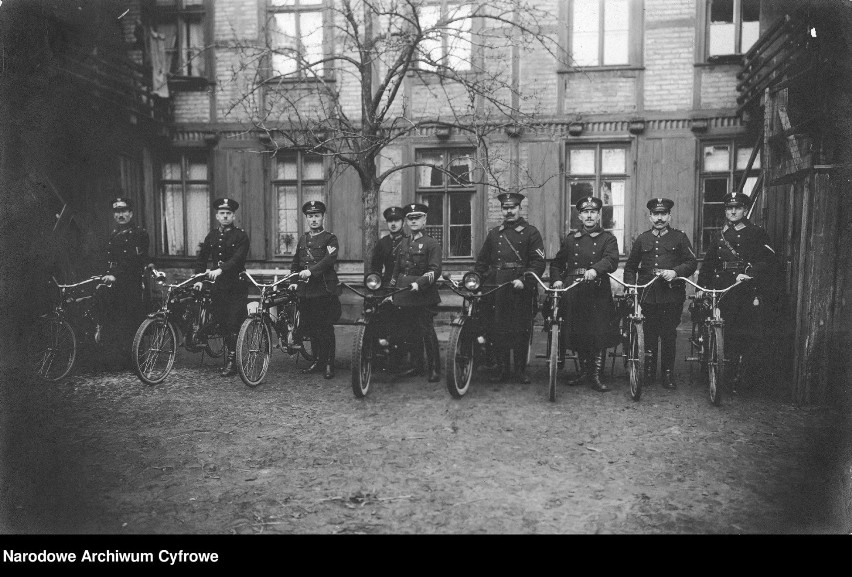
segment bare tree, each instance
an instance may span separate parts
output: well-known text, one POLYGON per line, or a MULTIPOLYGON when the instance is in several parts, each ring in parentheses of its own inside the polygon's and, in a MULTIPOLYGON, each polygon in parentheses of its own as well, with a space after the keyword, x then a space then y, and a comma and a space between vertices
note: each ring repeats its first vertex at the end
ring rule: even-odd
MULTIPOLYGON (((334 158, 335 166, 349 166, 357 172, 361 184, 364 213, 363 253, 366 267, 378 239, 378 195, 382 185, 393 173, 422 164, 381 162, 389 146, 428 127, 441 127, 462 135, 476 150, 476 178, 498 189, 506 189, 507 162, 490 154, 488 137, 499 131, 515 134, 536 120, 539 113, 531 86, 519 87, 517 64, 520 55, 534 49, 552 60, 561 58, 555 17, 521 0, 334 0, 332 8, 321 9, 320 0, 299 0, 302 6, 316 5, 315 12, 269 12, 261 42, 234 39, 231 47, 239 53, 239 65, 234 67, 231 81, 239 85, 230 111, 250 120, 253 130, 262 132, 274 151, 281 147, 298 147, 334 158), (411 91, 404 88, 407 81, 416 86, 411 91)), ((459 178, 459 174, 447 174, 446 178, 459 178)), ((292 0, 280 4, 297 4, 292 0)))

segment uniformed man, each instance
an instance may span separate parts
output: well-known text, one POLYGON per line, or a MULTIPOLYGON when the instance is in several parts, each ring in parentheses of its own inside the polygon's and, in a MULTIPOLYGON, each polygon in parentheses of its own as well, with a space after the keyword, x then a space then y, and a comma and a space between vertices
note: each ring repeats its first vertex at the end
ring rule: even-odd
POLYGON ((602 199, 594 197, 584 197, 576 203, 580 224, 578 230, 569 232, 563 240, 559 251, 551 263, 550 275, 553 288, 561 288, 579 278, 586 282, 565 294, 563 302, 563 312, 569 320, 563 340, 566 347, 576 351, 579 361, 580 373, 577 379, 567 382, 572 386, 588 382, 593 389, 603 392, 610 390, 600 379, 606 347, 611 346, 614 340, 611 329, 613 302, 608 274, 617 270, 619 255, 618 242, 614 235, 602 229, 601 220, 602 199))
MULTIPOLYGON (((201 273, 206 271, 208 279, 214 281, 212 304, 213 319, 219 326, 223 333, 228 353, 226 365, 219 373, 223 376, 231 376, 237 374, 236 359, 236 348, 237 336, 241 325, 247 314, 246 307, 249 288, 240 275, 245 269, 245 262, 249 248, 249 238, 246 232, 234 225, 235 213, 240 206, 236 200, 228 198, 214 200, 213 207, 218 225, 207 235, 196 258, 194 273, 201 273)), ((202 333, 207 332, 211 327, 202 327, 202 333)), ((201 288, 200 281, 194 288, 201 288)), ((205 334, 200 334, 199 338, 204 338, 205 334)))
POLYGON ((525 196, 519 193, 503 193, 497 196, 501 204, 503 223, 489 231, 484 243, 477 256, 475 271, 483 277, 485 284, 497 285, 512 281, 512 285, 494 292, 494 314, 490 329, 499 367, 491 381, 498 382, 509 380, 510 374, 510 357, 513 351, 515 367, 518 381, 525 384, 531 382, 525 371, 531 326, 535 311, 537 280, 523 275, 527 272, 533 272, 539 276, 543 275, 546 265, 543 241, 539 230, 520 217, 520 205, 525 196))
POLYGON ((440 368, 439 345, 433 322, 437 305, 441 302, 436 283, 440 277, 442 263, 440 243, 423 232, 427 219, 428 206, 420 203, 413 203, 404 206, 404 213, 410 232, 410 236, 403 237, 397 256, 391 281, 391 287, 404 288, 410 286, 411 290, 398 293, 392 298, 394 304, 402 308, 405 313, 410 313, 418 335, 423 339, 425 348, 429 383, 440 381, 440 368))
MULTIPOLYGON (((750 222, 745 215, 751 199, 745 194, 734 191, 724 196, 726 223, 718 234, 714 235, 701 266, 697 284, 705 288, 724 289, 739 281, 750 281, 725 294, 718 305, 725 324, 725 357, 737 363, 762 339, 764 307, 761 299, 772 287, 775 252, 771 247, 768 235, 764 229, 750 222)), ((737 368, 734 364, 731 374, 737 374, 737 368)))
POLYGON ((130 199, 119 197, 111 201, 111 205, 116 226, 110 234, 107 251, 107 272, 102 278, 105 283, 112 283, 112 288, 105 293, 104 309, 106 334, 102 336, 102 341, 112 347, 111 361, 119 366, 127 366, 131 360, 130 351, 135 332, 146 315, 144 273, 146 267, 153 267, 153 263, 148 251, 149 239, 147 231, 133 222, 133 204, 130 199))
POLYGON ((686 294, 684 281, 671 282, 675 277, 690 277, 697 269, 697 260, 686 233, 670 227, 671 211, 675 202, 665 198, 655 198, 646 203, 652 228, 638 236, 633 245, 624 269, 624 282, 631 284, 646 284, 656 275, 662 277, 640 295, 644 319, 643 327, 646 353, 645 384, 652 384, 656 378, 658 341, 661 341, 659 356, 663 387, 670 389, 677 388, 673 378, 673 372, 676 349, 677 327, 680 321, 686 294))
POLYGON ((320 201, 309 201, 303 205, 302 210, 309 230, 300 238, 292 263, 291 272, 299 272, 299 277, 303 282, 290 287, 299 291, 300 299, 301 331, 310 336, 315 357, 315 361, 301 372, 305 373, 318 372, 324 369, 324 378, 333 379, 336 350, 336 341, 334 326, 341 316, 341 306, 338 294, 338 279, 335 268, 339 252, 339 245, 337 236, 324 228, 326 205, 320 201))

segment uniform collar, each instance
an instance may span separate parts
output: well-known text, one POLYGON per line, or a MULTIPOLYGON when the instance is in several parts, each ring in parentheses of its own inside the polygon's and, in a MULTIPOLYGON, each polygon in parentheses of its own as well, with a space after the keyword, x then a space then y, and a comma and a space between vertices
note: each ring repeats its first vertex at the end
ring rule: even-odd
POLYGON ((734 225, 731 225, 727 220, 721 232, 724 233, 731 228, 734 228, 734 230, 739 231, 749 226, 750 222, 745 217, 734 225))
POLYGON ((311 237, 317 236, 322 233, 326 231, 325 230, 324 228, 320 228, 318 231, 314 232, 313 230, 309 229, 308 232, 309 233, 311 237))
POLYGON ((412 234, 410 238, 412 239, 410 240, 417 240, 423 237, 423 233, 422 229, 421 231, 417 231, 412 234))
POLYGON ((389 235, 393 240, 398 240, 405 236, 404 232, 401 230, 396 233, 390 232, 389 235))
POLYGON ((499 230, 501 232, 507 228, 511 228, 519 231, 526 227, 527 225, 526 221, 520 216, 517 220, 510 223, 504 222, 500 225, 499 230))
POLYGON ((658 231, 657 229, 653 228, 651 229, 651 233, 655 236, 661 237, 668 233, 670 230, 670 226, 667 225, 666 227, 658 231))
POLYGON ((593 238, 596 238, 603 230, 599 222, 594 228, 587 230, 585 226, 581 226, 574 234, 575 238, 580 238, 585 235, 588 235, 593 238))
POLYGON ((222 226, 221 224, 218 228, 218 231, 221 233, 227 232, 235 228, 236 227, 232 224, 230 225, 222 226))

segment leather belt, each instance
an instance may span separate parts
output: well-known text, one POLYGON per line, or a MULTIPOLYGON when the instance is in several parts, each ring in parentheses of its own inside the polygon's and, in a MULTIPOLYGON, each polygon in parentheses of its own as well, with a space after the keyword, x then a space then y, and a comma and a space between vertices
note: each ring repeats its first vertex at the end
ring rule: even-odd
POLYGON ((509 262, 507 263, 500 263, 499 267, 497 268, 502 269, 514 269, 523 268, 523 264, 516 262, 509 262))
POLYGON ((587 271, 589 269, 583 268, 577 268, 569 271, 569 276, 573 276, 584 275, 587 271))
POLYGON ((743 269, 747 264, 742 261, 727 261, 722 263, 722 268, 726 270, 729 269, 743 269))

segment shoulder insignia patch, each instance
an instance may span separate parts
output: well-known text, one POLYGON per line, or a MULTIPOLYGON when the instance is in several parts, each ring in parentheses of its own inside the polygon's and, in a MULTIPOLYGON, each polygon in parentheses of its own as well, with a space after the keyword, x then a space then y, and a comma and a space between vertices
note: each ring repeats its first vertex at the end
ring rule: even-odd
POLYGON ((520 232, 525 229, 524 225, 519 225, 513 229, 516 230, 514 231, 520 232))
POLYGON ((746 225, 741 222, 739 222, 734 226, 735 230, 739 231, 746 227, 746 225))
POLYGON ((601 234, 601 231, 597 231, 590 233, 590 235, 592 238, 596 238, 597 236, 601 234))
POLYGON ((581 238, 582 236, 582 232, 578 231, 574 234, 575 239, 576 238, 581 238))
POLYGON ((535 252, 541 256, 543 258, 545 258, 545 254, 543 250, 541 249, 536 249, 535 252))
POLYGON ((333 254, 335 252, 336 248, 333 246, 328 245, 327 247, 326 247, 329 254, 333 254))

